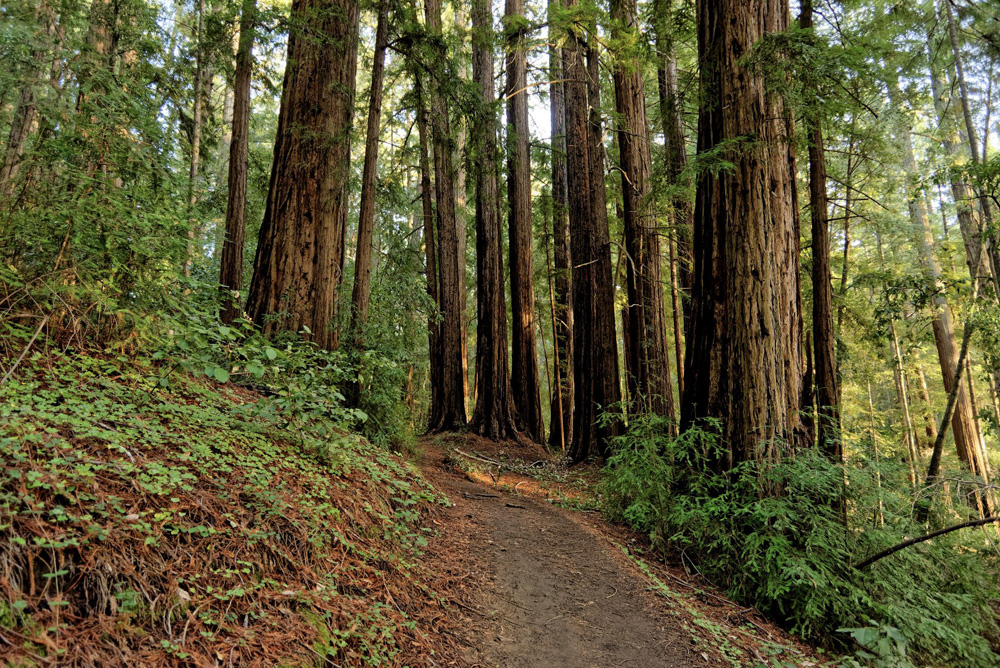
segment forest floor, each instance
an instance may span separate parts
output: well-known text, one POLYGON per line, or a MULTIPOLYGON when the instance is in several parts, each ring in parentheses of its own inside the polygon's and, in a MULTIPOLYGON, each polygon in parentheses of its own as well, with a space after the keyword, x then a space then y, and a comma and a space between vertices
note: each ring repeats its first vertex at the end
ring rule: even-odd
POLYGON ((469 435, 424 438, 419 444, 421 469, 428 480, 451 501, 430 545, 430 568, 441 573, 440 590, 458 605, 464 618, 457 624, 466 659, 472 666, 494 668, 573 668, 727 666, 820 666, 826 662, 812 651, 753 611, 729 600, 698 577, 658 560, 642 536, 606 522, 595 509, 591 490, 598 474, 593 470, 559 470, 544 453, 494 443, 469 435))

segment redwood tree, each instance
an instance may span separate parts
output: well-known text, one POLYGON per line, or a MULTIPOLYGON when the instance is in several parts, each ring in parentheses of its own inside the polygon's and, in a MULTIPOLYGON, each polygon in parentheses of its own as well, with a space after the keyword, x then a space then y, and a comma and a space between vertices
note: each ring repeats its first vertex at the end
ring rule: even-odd
POLYGON ((249 152, 249 121, 252 66, 252 50, 255 26, 256 0, 244 0, 240 20, 240 32, 233 89, 233 104, 231 137, 229 146, 228 195, 225 222, 225 233, 220 261, 220 285, 227 293, 222 314, 222 321, 230 325, 239 314, 239 301, 243 283, 243 270, 246 227, 247 175, 249 152))
POLYGON ((571 298, 571 265, 566 156, 565 88, 562 51, 555 45, 556 33, 552 25, 554 9, 558 7, 558 0, 549 0, 549 61, 551 138, 553 249, 554 279, 553 283, 554 377, 555 388, 552 393, 549 442, 552 447, 565 450, 572 440, 573 364, 573 342, 572 338, 573 318, 571 298))
MULTIPOLYGON (((817 408, 817 442, 834 461, 842 460, 842 450, 839 432, 839 391, 836 370, 835 350, 836 340, 833 321, 826 165, 823 133, 815 90, 811 89, 805 105, 805 130, 808 135, 811 231, 812 235, 812 274, 813 296, 812 319, 813 323, 812 338, 814 357, 814 379, 817 408)), ((813 29, 812 0, 801 0, 800 28, 813 29)))
POLYGON ((746 459, 779 457, 784 445, 800 437, 799 402, 802 380, 802 363, 797 220, 795 212, 794 170, 787 117, 780 96, 767 88, 762 74, 746 68, 741 61, 762 36, 787 29, 788 0, 697 0, 698 54, 701 73, 698 154, 717 151, 728 167, 703 170, 698 178, 694 222, 694 272, 692 290, 692 317, 688 330, 682 426, 691 426, 706 418, 719 418, 726 451, 718 467, 725 470, 746 459))
POLYGON ((620 50, 615 60, 614 85, 619 122, 618 133, 622 189, 624 233, 626 245, 627 327, 625 366, 633 410, 648 410, 656 414, 671 417, 675 416, 666 331, 667 326, 661 272, 661 258, 653 203, 650 196, 652 168, 649 127, 646 112, 642 62, 638 48, 640 40, 638 10, 635 0, 611 0, 611 10, 615 28, 614 34, 620 50))
POLYGON ((528 436, 540 444, 544 438, 536 347, 532 255, 530 140, 529 126, 524 4, 523 0, 507 0, 505 13, 507 57, 506 64, 507 73, 508 171, 510 286, 512 321, 512 372, 515 402, 520 419, 528 436))
MULTIPOLYGON (((567 168, 573 265, 572 275, 574 320, 574 394, 573 439, 570 455, 573 462, 581 462, 592 456, 604 456, 608 453, 609 439, 617 433, 619 426, 614 420, 597 425, 599 411, 610 410, 620 402, 620 393, 614 320, 614 293, 604 183, 604 163, 596 48, 589 49, 589 68, 585 58, 585 25, 576 24, 569 26, 564 49, 567 168)), ((568 9, 577 5, 576 0, 566 2, 568 9)))
POLYGON ((471 125, 474 155, 477 270, 477 314, 478 318, 476 358, 477 398, 470 426, 474 432, 492 439, 517 438, 517 419, 508 364, 506 308, 505 300, 501 225, 500 221, 496 158, 497 149, 493 60, 492 6, 490 0, 474 0, 472 7, 472 23, 473 77, 482 98, 474 121, 471 125))
MULTIPOLYGON (((370 279, 375 210, 375 197, 379 139, 380 135, 385 57, 388 43, 388 20, 389 0, 380 0, 377 22, 371 79, 364 160, 362 178, 354 279, 352 291, 351 331, 355 350, 360 351, 364 346, 364 328, 367 322, 370 300, 370 279)), ((358 400, 361 390, 360 379, 352 391, 354 401, 358 400)))
POLYGON ((293 0, 287 60, 268 195, 257 248, 247 310, 265 332, 310 330, 306 336, 322 347, 331 349, 337 346, 337 332, 334 321, 337 311, 336 293, 342 277, 344 232, 349 205, 347 194, 349 175, 351 121, 353 116, 359 13, 357 0, 293 0))
POLYGON ((430 123, 432 132, 434 157, 436 216, 438 239, 439 301, 442 318, 440 332, 441 395, 437 405, 432 406, 430 427, 432 431, 449 431, 466 425, 462 353, 461 270, 456 222, 454 178, 449 114, 444 89, 447 76, 446 53, 442 28, 440 0, 425 0, 426 23, 433 50, 431 66, 433 75, 430 87, 430 123))

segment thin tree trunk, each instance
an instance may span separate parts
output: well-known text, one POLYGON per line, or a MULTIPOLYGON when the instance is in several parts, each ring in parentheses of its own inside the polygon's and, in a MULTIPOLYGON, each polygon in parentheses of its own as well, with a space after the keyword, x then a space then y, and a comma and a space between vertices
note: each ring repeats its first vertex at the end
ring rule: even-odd
MULTIPOLYGON (((381 0, 379 5, 373 58, 360 203, 354 281, 352 292, 351 330, 355 351, 360 353, 365 345, 365 329, 367 322, 370 302, 371 266, 375 211, 375 196, 380 133, 385 59, 388 42, 388 22, 389 0, 381 0)), ((353 404, 360 399, 362 384, 360 373, 353 390, 353 404)))
POLYGON ((697 0, 701 101, 699 124, 699 154, 722 148, 722 157, 734 167, 718 171, 703 171, 698 178, 694 223, 694 276, 692 290, 692 316, 688 329, 682 428, 698 424, 705 418, 719 419, 727 452, 717 466, 724 471, 747 459, 774 460, 805 436, 799 416, 802 382, 802 340, 798 274, 799 232, 795 207, 794 158, 788 141, 789 122, 780 96, 768 90, 763 77, 743 67, 742 58, 761 37, 787 29, 788 3, 784 0, 754 0, 738 3, 721 0, 697 0), (737 145, 744 137, 755 137, 753 148, 737 145))
MULTIPOLYGON (((976 126, 973 119, 968 86, 966 80, 963 61, 954 14, 950 0, 944 0, 949 38, 954 58, 955 73, 959 86, 962 110, 966 128, 966 137, 969 144, 972 161, 974 165, 980 164, 980 157, 976 126)), ((989 257, 993 267, 994 282, 998 299, 1000 299, 1000 242, 997 234, 993 229, 993 218, 990 203, 982 193, 977 193, 980 212, 983 218, 984 228, 989 235, 989 257)))
POLYGON ((554 10, 559 7, 559 0, 550 0, 549 7, 550 116, 551 120, 553 226, 553 260, 555 271, 553 305, 555 363, 558 391, 553 393, 551 411, 550 444, 564 452, 572 441, 573 377, 573 318, 571 277, 572 271, 570 246, 566 151, 566 123, 564 69, 562 52, 556 46, 556 36, 552 24, 554 10))
POLYGON ((205 55, 204 33, 205 19, 205 0, 198 0, 197 8, 195 58, 196 62, 194 80, 190 164, 187 190, 189 227, 187 235, 189 240, 188 254, 184 267, 184 276, 190 276, 192 265, 197 252, 195 248, 196 224, 194 209, 197 203, 197 193, 196 182, 199 172, 205 96, 205 84, 208 77, 208 65, 205 55))
POLYGON ((527 436, 537 443, 544 443, 544 427, 541 409, 535 330, 535 304, 533 286, 530 142, 523 0, 507 0, 505 9, 507 58, 506 69, 508 184, 509 209, 508 214, 511 309, 512 318, 511 369, 515 405, 527 436))
POLYGON ((427 29, 433 39, 434 50, 432 65, 435 75, 430 89, 431 107, 430 123, 432 131, 434 155, 439 274, 440 281, 439 302, 442 316, 440 350, 442 381, 440 407, 431 410, 437 419, 431 426, 431 431, 450 431, 465 426, 466 420, 461 340, 462 336, 461 285, 452 160, 450 120, 445 97, 441 90, 441 83, 447 75, 441 16, 441 0, 425 0, 425 13, 427 29))
POLYGON ((657 76, 660 118, 665 141, 665 166, 667 181, 674 193, 671 199, 671 249, 675 254, 671 267, 676 359, 679 393, 683 394, 683 337, 684 327, 690 314, 690 295, 693 261, 691 253, 691 239, 694 210, 685 192, 691 186, 690 179, 686 174, 687 157, 674 42, 673 0, 655 0, 654 5, 654 27, 657 53, 657 76))
POLYGON ((220 285, 226 294, 222 316, 223 323, 231 324, 240 314, 239 302, 243 284, 244 251, 246 231, 247 175, 249 152, 249 128, 253 48, 257 7, 256 0, 244 0, 240 20, 240 39, 237 53, 233 92, 232 130, 229 149, 228 194, 225 223, 225 234, 220 261, 220 285))
MULTIPOLYGON (((461 340, 462 344, 463 390, 468 407, 471 398, 469 380, 468 329, 469 325, 467 303, 468 292, 466 276, 467 256, 467 173, 466 164, 467 142, 467 124, 464 116, 459 116, 455 140, 455 161, 456 232, 458 239, 458 247, 462 328, 461 340)), ((466 30, 466 18, 464 8, 460 5, 455 5, 455 26, 461 33, 466 30)), ((458 78, 465 82, 469 75, 464 58, 459 61, 458 78)))
MULTIPOLYGON (((817 408, 817 442, 832 460, 839 462, 843 459, 839 425, 839 392, 835 356, 835 335, 833 318, 826 168, 824 142, 817 100, 813 99, 806 105, 805 130, 809 137, 810 205, 812 238, 813 334, 815 381, 817 408)), ((800 26, 804 29, 813 29, 812 0, 801 0, 800 26)))
MULTIPOLYGON (((919 192, 908 192, 909 214, 914 230, 914 242, 921 254, 924 272, 932 296, 931 301, 934 311, 932 324, 945 391, 955 395, 954 417, 950 420, 959 457, 975 475, 983 476, 985 472, 985 461, 970 402, 964 387, 956 387, 956 378, 959 371, 956 366, 957 352, 950 312, 944 296, 939 266, 933 252, 933 237, 924 201, 919 192)), ((909 127, 903 127, 901 131, 901 144, 904 171, 911 180, 918 178, 909 127)), ((892 83, 890 91, 895 93, 896 88, 892 83)), ((942 438, 939 433, 938 442, 942 438)))
MULTIPOLYGON (((651 192, 652 162, 641 61, 637 53, 622 53, 615 60, 614 85, 619 121, 618 138, 623 199, 623 216, 626 252, 627 318, 629 327, 626 348, 626 383, 630 390, 632 410, 675 418, 666 329, 665 303, 662 286, 660 249, 651 192)), ((613 36, 619 43, 629 45, 637 40, 639 28, 638 8, 635 0, 611 0, 611 14, 616 27, 613 36)))
POLYGON ((268 194, 255 259, 247 310, 268 336, 278 331, 300 332, 326 350, 337 348, 337 290, 342 278, 343 240, 349 204, 346 190, 349 179, 350 132, 354 103, 359 11, 356 0, 294 0, 292 7, 293 27, 288 42, 288 55, 268 194))
MULTIPOLYGON (((960 173, 954 170, 950 170, 951 189, 965 250, 967 267, 973 280, 978 278, 973 274, 981 251, 985 249, 988 254, 992 254, 993 249, 976 206, 976 196, 969 184, 962 179, 960 173)), ((938 123, 938 135, 948 158, 958 163, 966 161, 968 155, 961 145, 944 92, 938 69, 933 61, 929 59, 929 75, 938 123)), ((994 287, 993 300, 995 304, 1000 294, 1000 284, 997 276, 991 275, 994 287)), ((928 52, 931 57, 935 51, 932 38, 928 33, 928 52)), ((986 273, 993 274, 985 263, 982 268, 986 273)), ((943 225, 945 223, 943 206, 942 208, 943 225)))
POLYGON ((32 52, 32 63, 16 104, 0 166, 0 198, 7 199, 14 194, 14 185, 29 138, 36 124, 37 114, 36 93, 47 67, 46 58, 48 54, 47 43, 55 32, 56 26, 55 15, 47 0, 40 0, 35 11, 35 18, 38 29, 35 36, 37 41, 32 52))
POLYGON ((925 425, 925 434, 927 438, 926 447, 932 447, 937 438, 937 425, 935 419, 932 403, 930 397, 928 384, 925 372, 922 365, 918 365, 917 369, 920 380, 920 396, 924 406, 923 412, 925 425))
POLYGON ((472 126, 477 158, 475 162, 477 279, 477 328, 476 371, 477 397, 469 429, 483 436, 496 440, 517 438, 517 418, 508 362, 506 309, 504 281, 501 220, 498 206, 496 118, 494 108, 495 98, 493 60, 492 0, 474 0, 472 7, 473 37, 473 77, 482 97, 479 112, 472 126))

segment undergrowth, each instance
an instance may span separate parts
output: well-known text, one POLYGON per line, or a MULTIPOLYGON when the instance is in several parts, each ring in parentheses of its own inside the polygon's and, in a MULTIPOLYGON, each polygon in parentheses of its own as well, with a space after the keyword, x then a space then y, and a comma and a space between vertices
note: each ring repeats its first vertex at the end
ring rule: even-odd
POLYGON ((269 344, 230 328, 204 325, 179 332, 152 359, 38 344, 0 388, 0 660, 13 665, 140 665, 297 666, 320 665, 382 666, 426 664, 434 652, 424 633, 444 616, 442 601, 429 590, 414 562, 427 540, 426 519, 438 497, 406 463, 347 430, 363 417, 330 394, 332 378, 342 373, 333 354, 303 349, 291 342, 269 344), (257 383, 263 394, 234 385, 235 380, 257 383))
POLYGON ((666 422, 656 417, 633 420, 606 467, 602 486, 609 514, 648 534, 657 548, 676 555, 738 601, 756 608, 809 640, 854 654, 844 660, 847 665, 899 666, 916 665, 997 666, 1000 657, 987 639, 996 637, 997 562, 988 535, 980 532, 953 533, 899 552, 863 570, 854 565, 882 549, 927 530, 910 518, 914 502, 900 464, 854 457, 847 467, 832 464, 814 448, 776 462, 746 462, 724 476, 712 470, 718 460, 720 443, 711 431, 693 429, 671 438, 666 422), (838 501, 846 493, 847 527, 838 501))

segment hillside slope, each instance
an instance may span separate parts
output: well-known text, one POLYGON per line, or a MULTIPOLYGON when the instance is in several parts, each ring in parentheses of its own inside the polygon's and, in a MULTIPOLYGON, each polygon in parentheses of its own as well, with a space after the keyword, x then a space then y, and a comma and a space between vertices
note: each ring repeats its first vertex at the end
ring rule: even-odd
POLYGON ((444 602, 429 588, 415 559, 426 542, 428 518, 439 499, 408 464, 328 425, 319 430, 294 428, 271 403, 246 390, 174 373, 165 384, 154 369, 121 359, 56 356, 24 363, 16 376, 0 387, 0 664, 22 666, 110 666, 114 665, 179 666, 439 665, 450 646, 441 632, 445 618, 444 602))

